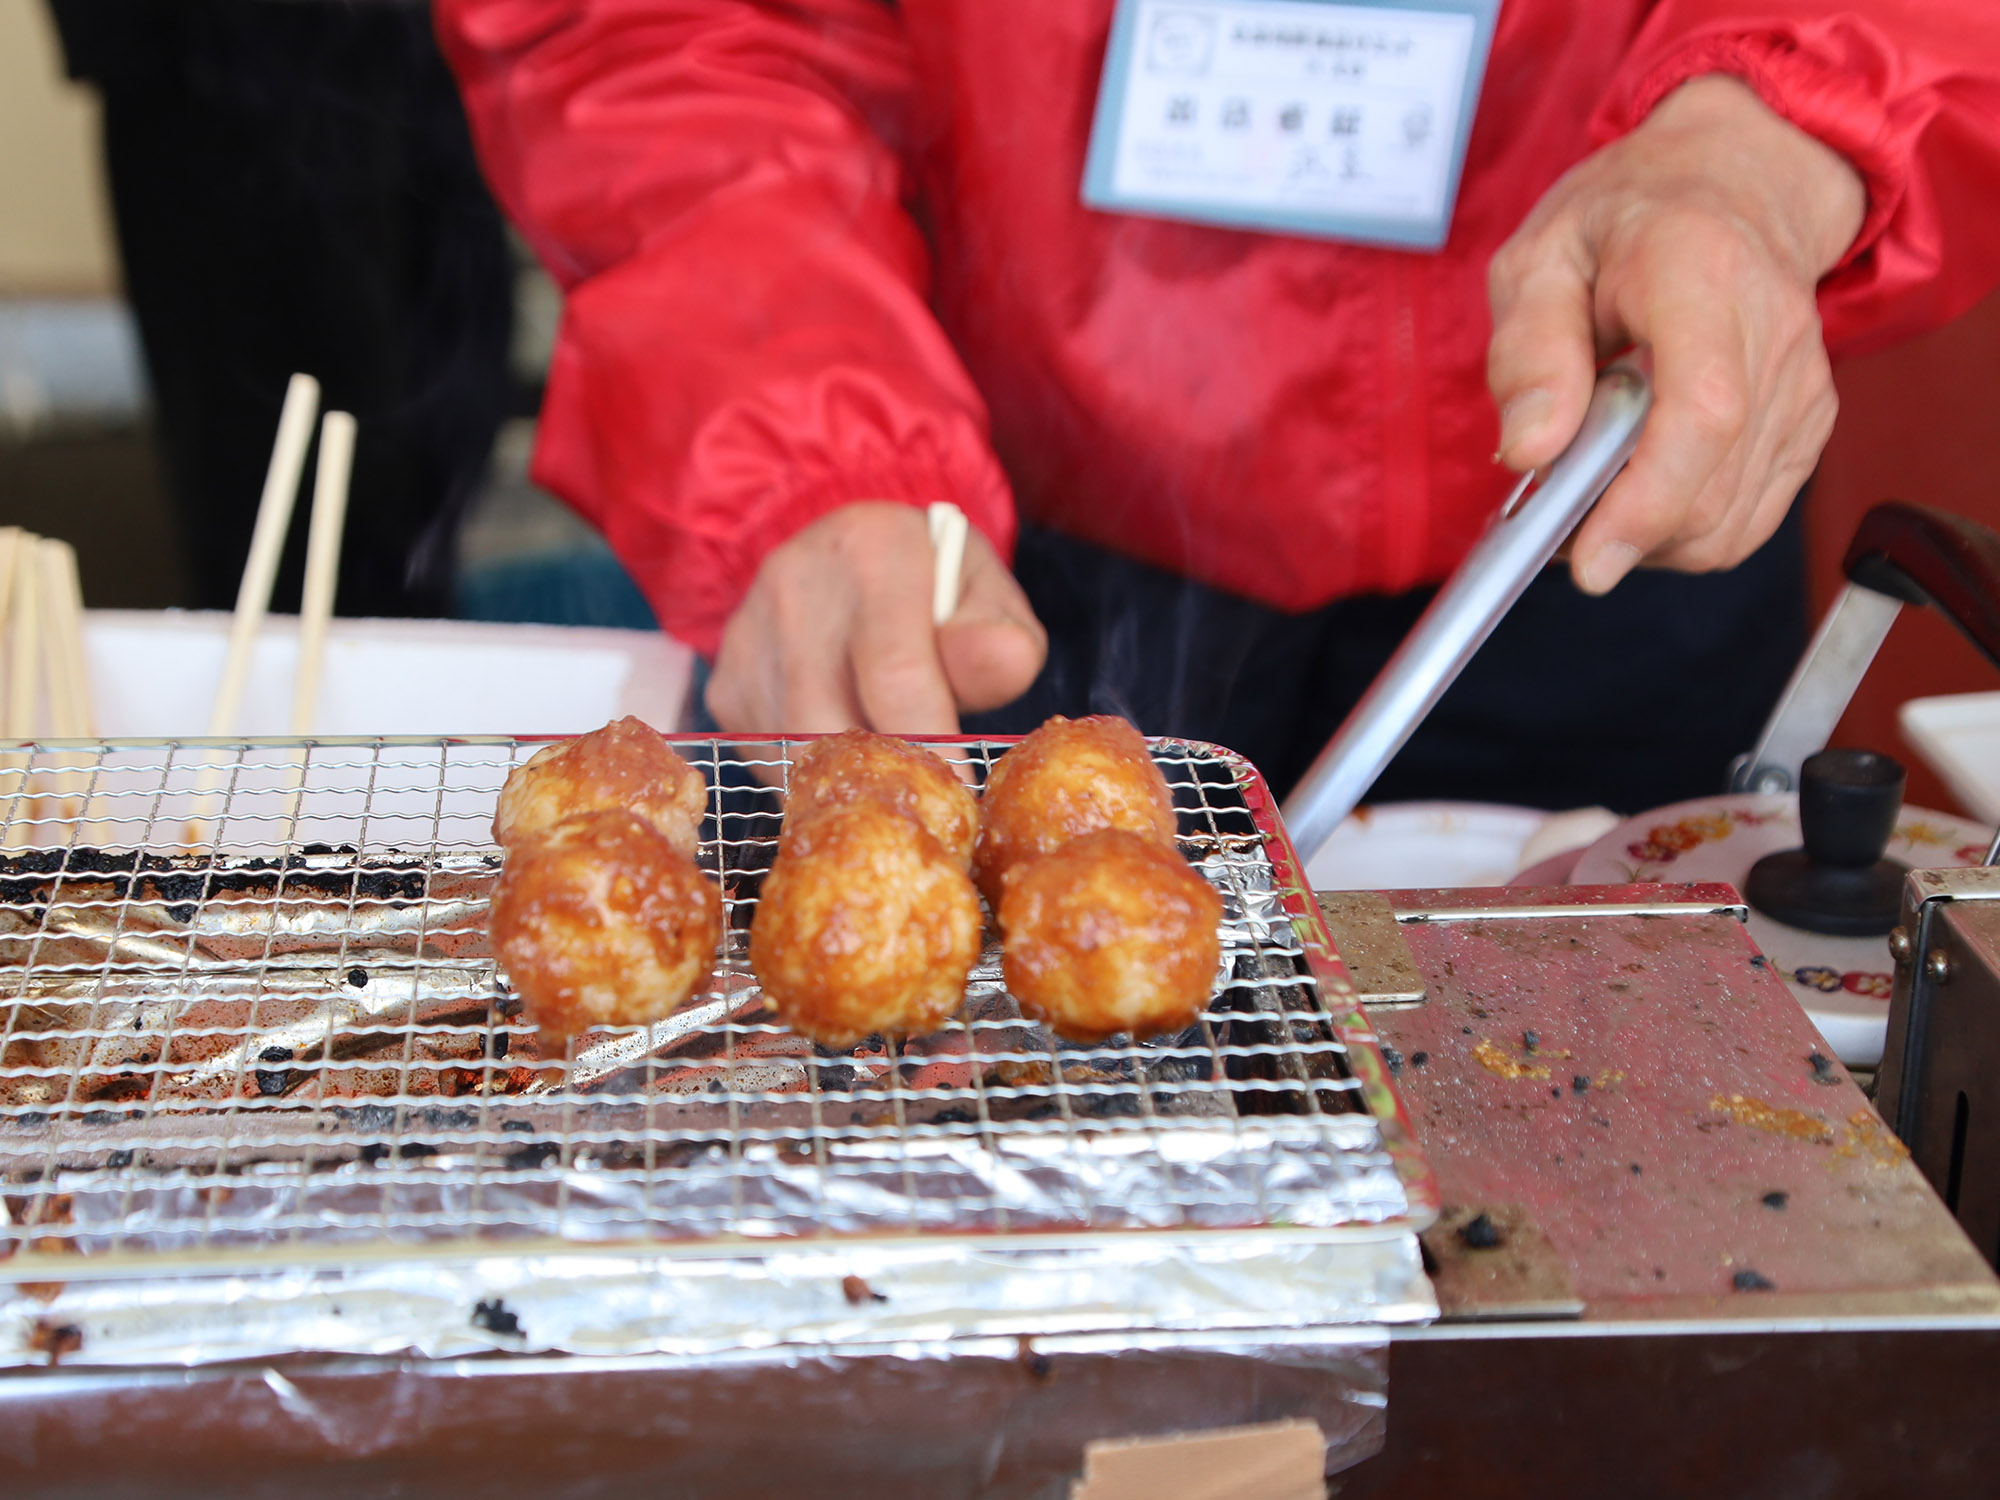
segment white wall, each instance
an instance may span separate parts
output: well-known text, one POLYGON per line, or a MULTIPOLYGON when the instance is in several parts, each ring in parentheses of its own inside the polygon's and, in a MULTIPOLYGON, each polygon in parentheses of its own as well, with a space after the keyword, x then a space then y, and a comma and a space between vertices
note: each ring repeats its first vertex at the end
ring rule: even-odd
POLYGON ((91 296, 116 291, 117 266, 103 189, 94 94, 64 79, 53 25, 43 0, 0 0, 0 296, 91 296))

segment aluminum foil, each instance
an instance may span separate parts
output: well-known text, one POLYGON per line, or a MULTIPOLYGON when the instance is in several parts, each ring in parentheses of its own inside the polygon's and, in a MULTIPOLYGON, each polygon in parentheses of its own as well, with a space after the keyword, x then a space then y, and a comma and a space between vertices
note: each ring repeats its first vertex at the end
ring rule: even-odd
POLYGON ((549 1251, 474 1259, 364 1257, 263 1273, 136 1280, 92 1279, 0 1289, 0 1362, 9 1365, 195 1365, 313 1351, 453 1357, 485 1351, 696 1357, 823 1347, 850 1349, 1001 1337, 1089 1336, 1140 1343, 1159 1335, 1314 1329, 1333 1323, 1411 1323, 1436 1316, 1413 1235, 1359 1230, 1331 1239, 1304 1232, 1261 1231, 1198 1236, 1062 1236, 766 1246, 754 1254, 549 1251))
MULTIPOLYGON (((499 863, 491 848, 326 848, 239 859, 66 847, 0 865, 0 1281, 35 1285, 6 1304, 16 1362, 47 1358, 50 1327, 81 1329, 96 1361, 233 1359, 289 1349, 461 1351, 480 1342, 460 1303, 490 1275, 524 1298, 553 1275, 545 1246, 565 1243, 596 1271, 576 1309, 560 1295, 536 1317, 545 1349, 687 1352, 858 1336, 851 1321, 822 1323, 790 1299, 801 1241, 902 1245, 904 1337, 967 1338, 1032 1326, 1142 1329, 1276 1327, 1427 1316, 1407 1170, 1371 1046, 1321 1000, 1330 970, 1248 769, 1224 753, 1182 746, 1183 849, 1225 895, 1225 953, 1208 1013, 1184 1034, 1153 1043, 1070 1047, 1019 1015, 989 942, 959 1017, 934 1036, 828 1052, 777 1025, 747 969, 747 930, 771 838, 711 836, 702 857, 723 883, 730 925, 713 987, 657 1026, 589 1035, 567 1055, 544 1055, 485 946, 486 900, 499 863), (1239 1230, 1279 1231, 1238 1261, 1245 1288, 1224 1295, 1203 1257, 1239 1230), (694 1284, 749 1289, 689 1324, 683 1303, 694 1284), (1075 1239, 1057 1259, 1044 1249, 1050 1235, 1075 1239)), ((420 805, 425 773, 477 803, 442 754, 410 757, 383 795, 420 805)))

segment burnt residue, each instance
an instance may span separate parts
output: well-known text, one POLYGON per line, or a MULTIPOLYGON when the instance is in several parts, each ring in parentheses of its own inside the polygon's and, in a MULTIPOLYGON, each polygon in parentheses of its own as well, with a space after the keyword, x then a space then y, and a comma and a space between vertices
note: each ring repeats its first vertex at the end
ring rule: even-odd
POLYGON ((1773 1190, 1762 1195, 1760 1202, 1767 1208, 1774 1210, 1783 1210, 1788 1206, 1790 1195, 1786 1190, 1773 1190))
MULTIPOLYGON (((266 1068, 252 1070, 254 1084, 259 1094, 266 1096, 280 1096, 297 1081, 298 1075, 286 1068, 266 1068)), ((289 1063, 295 1060, 291 1049, 279 1046, 265 1048, 259 1055, 259 1060, 268 1064, 289 1063)))
POLYGON ((275 894, 280 888, 293 893, 311 892, 402 907, 421 903, 428 890, 428 870, 420 858, 392 856, 369 864, 330 869, 318 868, 311 853, 236 861, 218 870, 206 856, 167 855, 81 847, 24 851, 0 859, 0 904, 38 908, 50 903, 58 886, 100 888, 112 899, 163 904, 173 922, 191 922, 200 904, 222 893, 275 894))
POLYGON ((84 1334, 80 1326, 50 1318, 37 1319, 30 1330, 27 1342, 30 1349, 46 1356, 50 1365, 58 1364, 63 1357, 80 1351, 84 1343, 84 1334))
POLYGON ((507 1153, 501 1161, 502 1169, 528 1171, 535 1170, 560 1157, 562 1148, 559 1142, 551 1140, 543 1140, 528 1143, 507 1153))
POLYGON ((1036 1350, 1030 1338, 1022 1337, 1017 1340, 1018 1362, 1035 1381, 1046 1381, 1052 1373, 1052 1362, 1049 1356, 1036 1350))
POLYGON ((1750 1268, 1742 1268, 1733 1273, 1731 1280, 1733 1290, 1740 1292, 1755 1292, 1776 1290, 1775 1283, 1758 1271, 1750 1268))
POLYGON ((1482 1211, 1457 1229, 1456 1236, 1468 1248, 1474 1250, 1489 1250, 1498 1248, 1504 1239, 1488 1213, 1482 1211))
POLYGON ((1814 1083, 1829 1085, 1837 1084, 1840 1080, 1833 1060, 1815 1050, 1807 1058, 1814 1083))
POLYGON ((473 1326, 502 1337, 525 1338, 525 1333, 517 1314, 508 1308, 503 1299, 496 1298, 477 1302, 469 1319, 473 1326))
POLYGON ((882 1303, 888 1300, 886 1294, 874 1290, 866 1280, 857 1274, 848 1274, 842 1278, 841 1286, 844 1298, 849 1304, 858 1306, 870 1303, 882 1303))

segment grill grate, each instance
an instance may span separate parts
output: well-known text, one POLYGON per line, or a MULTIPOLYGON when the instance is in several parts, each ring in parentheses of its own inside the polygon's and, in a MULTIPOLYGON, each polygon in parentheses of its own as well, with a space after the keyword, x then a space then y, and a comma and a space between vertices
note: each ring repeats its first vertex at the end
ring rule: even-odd
MULTIPOLYGON (((754 784, 753 769, 784 780, 793 746, 784 740, 677 740, 712 785, 701 863, 725 882, 726 948, 709 991, 654 1028, 592 1033, 562 1056, 544 1056, 485 947, 486 895, 499 864, 488 826, 501 782, 536 743, 463 740, 25 747, 0 757, 0 802, 10 845, 0 868, 0 1251, 296 1253, 310 1247, 542 1239, 590 1242, 852 1234, 985 1234, 1396 1223, 1411 1207, 1378 1116, 1394 1103, 1326 1003, 1326 968, 1256 773, 1230 753, 1184 741, 1154 743, 1178 807, 1182 849, 1225 895, 1224 971, 1198 1024, 1161 1043, 1071 1046, 1019 1016, 988 946, 959 1015, 935 1035, 832 1053, 776 1025, 746 966, 748 926, 781 822, 781 797, 754 784), (191 819, 213 839, 184 845, 191 819)), ((935 747, 983 775, 1007 742, 951 741, 935 747)))

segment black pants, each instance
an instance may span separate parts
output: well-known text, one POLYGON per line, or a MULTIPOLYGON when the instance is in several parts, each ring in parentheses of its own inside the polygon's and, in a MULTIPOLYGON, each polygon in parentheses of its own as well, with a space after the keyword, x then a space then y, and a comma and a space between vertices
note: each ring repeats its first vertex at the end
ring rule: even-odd
MULTIPOLYGON (((287 378, 299 370, 321 379, 325 406, 354 412, 360 430, 337 604, 343 614, 448 614, 457 517, 481 484, 495 431, 512 401, 507 368, 513 276, 501 218, 482 184, 453 82, 437 50, 424 4, 255 0, 52 0, 72 74, 96 84, 103 97, 104 144, 126 287, 141 330, 166 474, 199 606, 232 606, 287 378)), ((279 609, 296 608, 306 527, 296 523, 276 594, 279 609)))
MULTIPOLYGON (((1749 747, 1807 641, 1802 536, 1797 508, 1759 553, 1731 572, 1699 576, 1641 570, 1601 600, 1582 595, 1557 568, 1534 583, 1376 786, 1370 800, 1437 798, 1503 801, 1553 808, 1598 804, 1628 812, 1721 790, 1730 758, 1749 747)), ((1148 732, 1213 740, 1248 755, 1282 795, 1290 789, 1429 602, 1430 592, 1350 599, 1304 615, 1291 616, 1041 529, 1030 528, 1021 541, 1014 569, 1051 636, 1050 660, 1029 694, 1009 708, 970 720, 967 732, 1024 732, 1051 714, 1118 713, 1148 732)))

